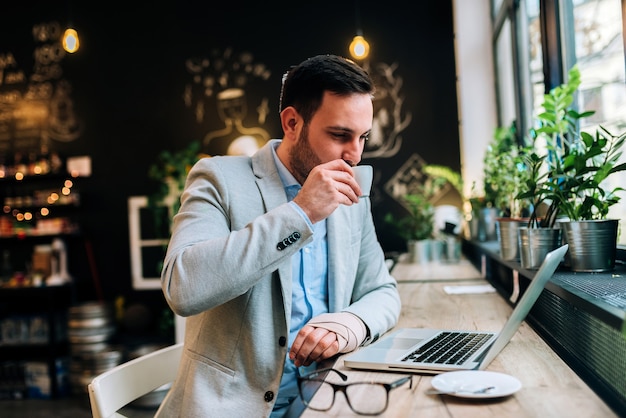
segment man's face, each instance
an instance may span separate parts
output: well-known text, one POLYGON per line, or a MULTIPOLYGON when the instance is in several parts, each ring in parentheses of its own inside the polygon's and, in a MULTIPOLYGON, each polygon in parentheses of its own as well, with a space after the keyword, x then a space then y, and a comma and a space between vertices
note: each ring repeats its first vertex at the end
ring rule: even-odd
POLYGON ((313 116, 310 122, 302 127, 297 143, 291 150, 290 158, 294 176, 302 184, 314 166, 337 159, 343 159, 353 166, 360 162, 365 142, 372 128, 373 110, 372 100, 368 94, 356 94, 348 96, 340 96, 326 92, 323 98, 321 106, 313 116))

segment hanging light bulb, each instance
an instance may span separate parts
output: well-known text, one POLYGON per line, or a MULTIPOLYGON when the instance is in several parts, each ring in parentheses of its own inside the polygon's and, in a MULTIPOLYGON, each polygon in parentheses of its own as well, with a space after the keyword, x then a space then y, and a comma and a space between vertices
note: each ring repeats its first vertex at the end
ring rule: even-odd
POLYGON ((76 52, 79 48, 80 44, 76 29, 68 28, 65 32, 62 39, 62 43, 63 47, 68 53, 72 53, 76 52))
POLYGON ((355 0, 355 12, 356 34, 349 46, 349 50, 350 54, 354 59, 359 60, 363 60, 368 57, 370 49, 369 43, 365 39, 362 34, 360 18, 360 7, 359 0, 355 0))
POLYGON ((368 57, 370 48, 369 44, 362 35, 356 35, 353 39, 349 47, 350 54, 354 59, 361 60, 368 57))

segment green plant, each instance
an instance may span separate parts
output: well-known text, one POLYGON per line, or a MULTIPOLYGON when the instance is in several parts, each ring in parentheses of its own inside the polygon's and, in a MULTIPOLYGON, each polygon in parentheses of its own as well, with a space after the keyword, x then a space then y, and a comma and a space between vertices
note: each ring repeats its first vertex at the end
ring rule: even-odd
POLYGON ((447 166, 430 164, 432 165, 421 165, 421 171, 424 175, 422 184, 413 192, 402 196, 403 203, 409 214, 398 219, 389 213, 385 216, 385 221, 395 227, 397 233, 406 240, 421 240, 433 238, 434 234, 434 207, 432 200, 442 189, 445 184, 449 183, 462 197, 463 187, 462 178, 460 174, 447 166))
POLYGON ((458 193, 463 199, 463 180, 461 174, 447 166, 433 164, 430 164, 422 166, 422 172, 435 180, 434 186, 439 186, 446 182, 450 184, 458 193))
POLYGON ((553 88, 544 96, 542 105, 543 111, 537 117, 539 127, 530 130, 530 136, 533 143, 533 161, 528 162, 533 167, 530 171, 532 176, 529 180, 527 190, 518 196, 532 200, 532 211, 528 227, 553 227, 559 212, 559 194, 563 191, 561 181, 556 179, 562 171, 562 165, 565 155, 569 153, 576 135, 579 120, 594 113, 593 111, 581 113, 572 108, 577 90, 581 83, 580 74, 576 65, 569 70, 567 82, 553 88), (547 202, 547 211, 540 220, 538 212, 543 201, 547 202), (537 153, 543 146, 543 152, 540 157, 537 153))
MULTIPOLYGON (((191 168, 203 155, 199 153, 200 147, 200 141, 192 141, 188 146, 181 150, 176 152, 172 152, 165 150, 159 153, 156 160, 148 169, 148 177, 157 182, 157 186, 156 191, 148 196, 148 207, 151 211, 153 216, 155 230, 159 235, 164 237, 169 236, 169 232, 171 217, 180 209, 180 194, 182 193, 188 173, 191 168)), ((162 266, 158 266, 159 272, 162 266)))
MULTIPOLYGON (((160 152, 155 163, 150 166, 148 172, 148 177, 158 182, 158 186, 156 191, 148 197, 149 206, 153 208, 163 205, 165 198, 172 193, 172 188, 178 193, 182 192, 184 187, 187 175, 192 166, 201 158, 199 141, 192 141, 188 146, 177 152, 171 152, 167 150, 160 152)), ((174 214, 178 211, 180 203, 178 198, 174 200, 171 208, 174 214)))
POLYGON ((482 194, 480 190, 477 190, 477 184, 475 180, 472 183, 470 194, 468 201, 470 205, 470 209, 473 216, 479 213, 481 209, 492 206, 490 202, 487 201, 486 197, 482 194))
POLYGON ((525 201, 516 198, 526 182, 528 174, 524 162, 524 155, 525 149, 517 144, 515 122, 508 127, 498 127, 495 131, 493 139, 487 148, 484 158, 484 197, 482 204, 486 207, 496 207, 500 216, 521 217, 526 208, 521 204, 525 201))
POLYGON ((560 171, 556 172, 548 186, 554 191, 552 195, 558 203, 560 211, 570 220, 583 220, 606 219, 610 206, 619 202, 620 198, 616 193, 625 189, 619 186, 606 190, 603 183, 609 175, 626 169, 626 163, 618 163, 622 153, 622 148, 626 139, 626 133, 615 136, 601 126, 593 136, 586 132, 581 132, 579 141, 564 158, 560 171))
POLYGON ((436 184, 438 185, 446 182, 452 186, 462 199, 461 212, 465 217, 467 219, 471 219, 471 217, 478 214, 480 209, 484 206, 484 198, 476 197, 473 195, 475 187, 475 181, 472 185, 472 189, 469 197, 465 194, 463 178, 460 173, 447 166, 432 164, 422 166, 422 172, 434 179, 438 179, 436 184))
POLYGON ((402 197, 408 209, 408 215, 398 219, 389 212, 385 217, 385 221, 395 227, 398 234, 407 241, 414 240, 422 240, 432 238, 434 230, 434 207, 425 195, 421 194, 407 194, 402 197))
POLYGON ((568 71, 568 81, 554 88, 544 96, 543 112, 538 115, 539 127, 530 131, 534 147, 534 158, 527 163, 532 164, 531 178, 527 183, 527 189, 517 196, 521 199, 530 199, 534 202, 530 226, 553 227, 557 217, 561 213, 573 220, 605 219, 611 206, 618 202, 620 198, 615 194, 624 188, 616 187, 606 191, 603 183, 609 175, 626 169, 626 164, 619 163, 626 134, 614 135, 602 127, 597 129, 594 136, 586 132, 577 133, 580 119, 593 115, 596 111, 587 111, 580 113, 573 108, 576 93, 581 83, 579 68, 575 65, 568 71), (537 211, 542 200, 550 203, 542 220, 538 221, 537 211), (545 141, 545 152, 542 156, 537 155, 539 139, 545 141))
POLYGON ((542 170, 544 165, 546 156, 544 155, 541 156, 534 152, 528 152, 523 156, 525 165, 527 169, 528 175, 525 181, 525 189, 519 192, 515 199, 526 201, 528 206, 532 208, 528 223, 528 228, 546 227, 546 220, 552 218, 550 210, 556 210, 556 205, 550 205, 548 212, 544 218, 539 218, 538 210, 540 206, 546 198, 547 192, 545 191, 544 184, 547 179, 547 172, 542 170))

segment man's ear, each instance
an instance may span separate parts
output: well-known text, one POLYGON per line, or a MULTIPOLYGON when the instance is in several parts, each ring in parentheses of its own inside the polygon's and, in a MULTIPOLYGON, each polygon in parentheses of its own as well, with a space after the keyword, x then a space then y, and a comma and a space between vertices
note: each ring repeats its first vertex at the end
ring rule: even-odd
POLYGON ((296 110, 291 106, 289 106, 282 111, 280 115, 282 128, 284 133, 286 134, 295 132, 297 124, 298 124, 299 116, 296 110))

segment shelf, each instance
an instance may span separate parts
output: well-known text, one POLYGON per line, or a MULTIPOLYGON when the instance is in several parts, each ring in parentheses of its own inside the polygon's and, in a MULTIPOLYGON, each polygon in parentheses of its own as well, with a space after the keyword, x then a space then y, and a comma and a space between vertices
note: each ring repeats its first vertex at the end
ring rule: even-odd
POLYGON ((58 180, 67 179, 78 179, 82 177, 78 176, 74 177, 66 171, 59 171, 59 172, 37 175, 25 175, 20 181, 14 177, 0 177, 0 187, 10 185, 16 185, 35 182, 41 182, 58 180))
POLYGON ((37 233, 33 234, 31 233, 7 235, 8 236, 0 235, 0 242, 22 241, 27 240, 37 241, 38 240, 44 241, 56 238, 75 237, 80 236, 80 232, 78 229, 75 231, 66 231, 55 233, 37 233))
POLYGON ((3 213, 0 217, 0 237, 14 237, 21 238, 32 235, 49 235, 73 233, 77 228, 75 218, 81 205, 80 191, 75 185, 76 179, 65 173, 61 174, 28 177, 22 181, 7 179, 0 181, 0 201, 3 213))
POLYGON ((34 344, 14 344, 0 345, 0 359, 10 359, 14 361, 32 360, 47 361, 50 352, 59 353, 65 353, 69 352, 69 344, 66 340, 61 342, 34 344))
MULTIPOLYGON (((45 208, 49 210, 56 209, 63 209, 70 210, 75 209, 80 207, 80 201, 77 199, 76 201, 72 201, 68 203, 51 203, 53 204, 47 203, 38 205, 36 204, 25 205, 15 206, 11 206, 12 209, 16 209, 22 212, 29 211, 36 211, 45 208)), ((10 216, 8 213, 3 216, 10 216)))
MULTIPOLYGON (((81 219, 83 215, 81 187, 88 188, 83 181, 90 175, 78 176, 68 172, 71 165, 68 160, 55 161, 54 171, 38 175, 33 170, 20 179, 13 177, 0 178, 0 202, 2 209, 0 216, 0 246, 3 254, 2 277, 7 282, 0 289, 0 365, 9 369, 16 368, 22 379, 14 388, 25 387, 30 389, 23 394, 29 397, 61 397, 66 389, 68 365, 71 354, 68 327, 68 312, 76 299, 74 284, 48 286, 43 278, 72 269, 66 265, 68 252, 82 248, 81 219), (8 286, 7 283, 29 284, 43 281, 44 286, 8 286), (63 241, 63 248, 58 248, 57 239, 63 241)), ((13 383, 9 375, 9 382, 0 367, 0 385, 13 383)), ((81 171, 80 174, 89 173, 91 169, 81 171)))
POLYGON ((28 310, 33 311, 38 306, 42 309, 47 309, 53 307, 65 308, 71 304, 73 295, 73 290, 70 284, 54 286, 44 286, 0 287, 0 304, 23 304, 23 299, 28 300, 28 310))
POLYGON ((66 285, 33 287, 0 287, 0 324, 2 324, 2 333, 0 337, 0 365, 2 369, 6 368, 20 370, 20 379, 15 387, 10 386, 16 383, 5 375, 0 376, 7 381, 0 382, 15 390, 26 385, 26 377, 36 373, 48 383, 41 383, 47 396, 54 398, 61 396, 66 390, 61 378, 66 372, 65 364, 70 354, 70 347, 67 330, 67 313, 74 300, 74 290, 71 284, 66 285))

